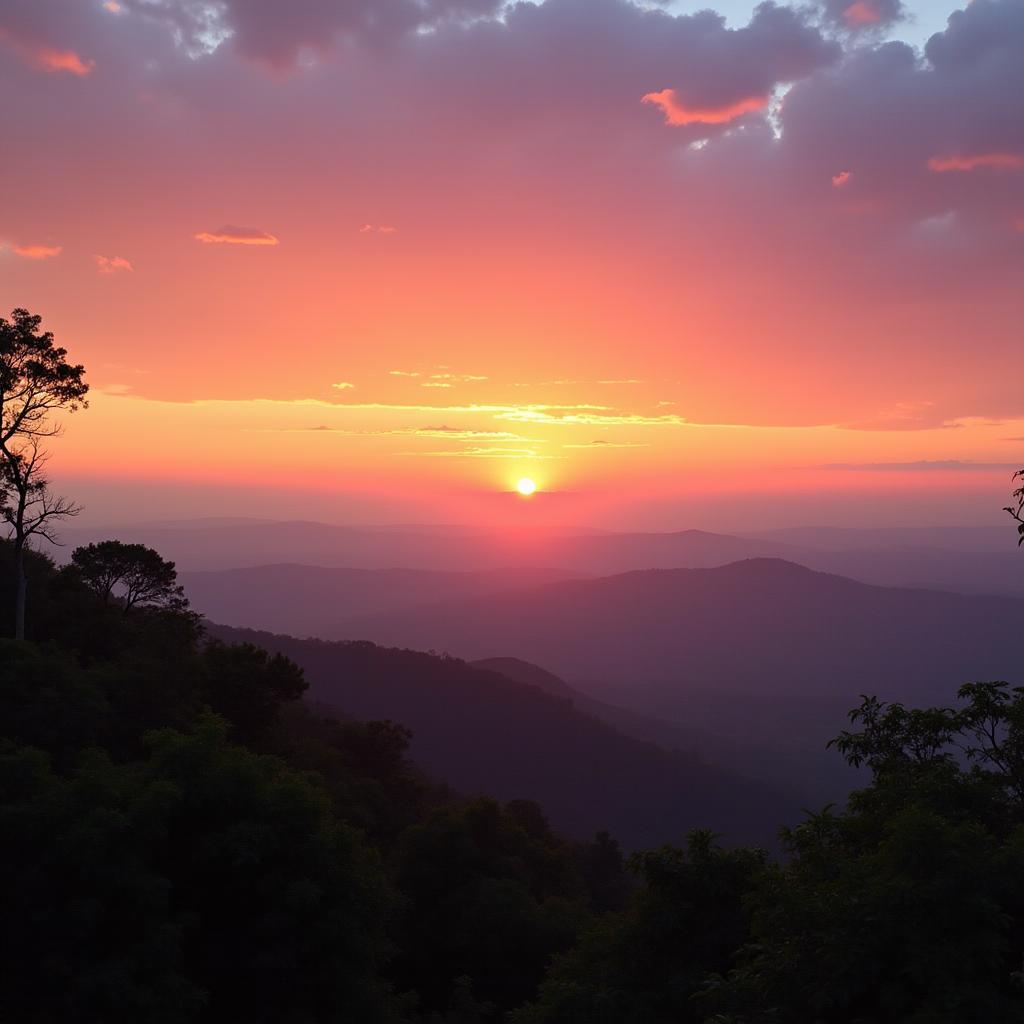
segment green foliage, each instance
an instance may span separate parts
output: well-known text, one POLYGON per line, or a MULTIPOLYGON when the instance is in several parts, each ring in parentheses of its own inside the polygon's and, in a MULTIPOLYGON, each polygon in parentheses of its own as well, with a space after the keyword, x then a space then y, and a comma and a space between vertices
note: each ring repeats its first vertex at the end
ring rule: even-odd
MULTIPOLYGON (((205 638, 198 618, 177 602, 110 601, 86 559, 59 572, 47 558, 31 558, 34 642, 0 641, 0 1016, 25 1022, 123 1020, 159 1024, 212 1021, 444 1024, 949 1024, 1024 1021, 1024 688, 983 681, 962 687, 953 706, 915 709, 866 697, 832 745, 871 778, 840 811, 829 807, 782 834, 787 858, 772 864, 763 851, 720 848, 707 831, 692 831, 685 844, 625 856, 610 834, 571 844, 552 833, 540 807, 529 801, 461 800, 422 777, 409 760, 410 733, 398 723, 339 721, 301 703, 307 684, 295 663, 249 644, 229 645, 205 638)), ((0 577, 10 573, 9 546, 0 545, 0 577)))
POLYGON ((553 835, 535 804, 462 803, 418 774, 408 760, 409 732, 395 723, 331 720, 300 704, 307 683, 293 662, 251 645, 229 645, 204 638, 197 616, 179 607, 134 606, 127 616, 74 566, 58 571, 45 560, 38 565, 36 643, 0 641, 0 729, 7 766, 0 794, 0 825, 18 839, 0 850, 0 941, 19 950, 0 967, 5 1012, 17 1020, 284 1021, 397 1020, 455 1022, 494 1021, 533 994, 551 954, 571 947, 593 904, 614 898, 617 847, 607 836, 592 854, 553 835))
POLYGON ((440 808, 401 835, 395 857, 395 881, 407 904, 395 935, 401 949, 394 968, 401 987, 417 991, 423 1011, 446 1011, 450 1006, 460 976, 471 977, 475 996, 505 1011, 521 1003, 535 991, 549 957, 569 947, 587 914, 588 893, 575 868, 572 848, 552 834, 535 806, 521 801, 503 808, 491 799, 480 799, 466 805, 440 808))
POLYGON ((600 919, 572 952, 558 959, 541 988, 538 1001, 515 1016, 516 1024, 673 1024, 703 1019, 694 999, 709 973, 728 969, 734 952, 747 936, 747 914, 743 903, 766 871, 766 857, 761 851, 720 849, 709 832, 692 832, 684 849, 669 846, 634 856, 629 864, 641 881, 629 906, 620 914, 600 919))
POLYGON ((70 777, 55 776, 38 750, 8 745, 4 750, 2 805, 4 844, 0 844, 0 878, 4 879, 2 991, 15 1020, 90 1020, 176 1021, 241 1019, 253 1021, 389 1020, 392 1012, 376 971, 384 948, 382 922, 387 903, 382 878, 354 832, 333 819, 323 790, 275 760, 226 743, 222 723, 207 717, 190 736, 168 729, 148 737, 149 755, 144 761, 117 766, 101 751, 86 752, 70 777))
POLYGON ((228 645, 212 640, 204 646, 202 657, 204 674, 202 691, 205 702, 214 710, 231 722, 237 739, 251 746, 262 748, 270 742, 279 723, 279 713, 282 705, 299 699, 308 687, 300 668, 280 654, 273 655, 252 645, 228 645))
POLYGON ((722 1021, 806 1024, 813 1022, 884 1021, 943 1024, 967 1021, 1020 1021, 1024 1013, 1019 967, 1024 940, 1024 831, 1020 784, 1024 690, 1001 683, 976 683, 959 690, 960 707, 910 710, 868 699, 851 715, 862 731, 843 733, 835 743, 851 762, 872 767, 873 783, 852 796, 843 815, 827 810, 784 834, 791 858, 771 871, 751 900, 752 934, 737 969, 710 985, 706 1005, 720 1012, 722 1021))

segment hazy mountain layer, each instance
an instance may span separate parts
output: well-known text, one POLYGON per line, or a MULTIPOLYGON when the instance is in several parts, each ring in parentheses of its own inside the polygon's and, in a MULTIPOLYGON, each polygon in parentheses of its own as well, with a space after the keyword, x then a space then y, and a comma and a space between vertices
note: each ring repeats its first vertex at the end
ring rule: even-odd
POLYGON ((214 626, 215 633, 233 641, 247 640, 288 656, 303 667, 310 684, 309 698, 361 719, 391 719, 413 729, 412 756, 424 769, 465 793, 487 793, 502 799, 526 798, 539 800, 556 827, 581 838, 606 827, 629 846, 653 845, 681 837, 690 827, 707 826, 734 840, 771 843, 779 822, 791 820, 800 804, 767 785, 703 763, 691 755, 665 750, 627 735, 574 706, 573 701, 457 660, 404 650, 389 650, 367 643, 327 643, 214 626))

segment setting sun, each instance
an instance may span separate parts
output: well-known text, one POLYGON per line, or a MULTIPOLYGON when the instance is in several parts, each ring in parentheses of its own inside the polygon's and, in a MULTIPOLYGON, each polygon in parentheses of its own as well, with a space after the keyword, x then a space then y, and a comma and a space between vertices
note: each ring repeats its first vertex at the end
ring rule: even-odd
POLYGON ((518 480, 516 485, 516 489, 521 496, 528 497, 533 495, 537 488, 535 481, 530 478, 525 477, 518 480))

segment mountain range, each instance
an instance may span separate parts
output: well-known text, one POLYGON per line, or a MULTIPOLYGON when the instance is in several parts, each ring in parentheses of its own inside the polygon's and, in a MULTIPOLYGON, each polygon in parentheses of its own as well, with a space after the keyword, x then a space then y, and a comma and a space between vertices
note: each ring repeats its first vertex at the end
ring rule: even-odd
POLYGON ((585 839, 607 828, 628 847, 645 847, 678 840, 693 827, 709 827, 730 841, 773 845, 778 823, 794 820, 800 809, 799 798, 765 783, 701 761, 693 753, 665 749, 625 733, 579 707, 573 699, 482 666, 474 666, 457 659, 413 651, 388 649, 366 642, 324 642, 211 625, 212 634, 230 642, 250 642, 287 656, 303 667, 310 686, 307 699, 325 709, 362 719, 394 719, 412 730, 411 755, 424 770, 466 795, 483 793, 505 800, 525 798, 539 801, 555 827, 569 835, 585 839))
POLYGON ((453 573, 529 568, 550 569, 564 576, 607 575, 641 569, 708 568, 750 558, 779 558, 878 585, 923 587, 973 593, 1024 594, 1024 573, 1006 528, 923 528, 858 530, 834 528, 795 529, 745 536, 691 530, 663 533, 628 533, 527 529, 482 530, 458 526, 404 525, 374 527, 334 525, 314 522, 215 519, 119 526, 115 529, 70 527, 63 532, 67 548, 112 536, 153 546, 185 572, 247 568, 285 563, 353 569, 415 569, 453 573))

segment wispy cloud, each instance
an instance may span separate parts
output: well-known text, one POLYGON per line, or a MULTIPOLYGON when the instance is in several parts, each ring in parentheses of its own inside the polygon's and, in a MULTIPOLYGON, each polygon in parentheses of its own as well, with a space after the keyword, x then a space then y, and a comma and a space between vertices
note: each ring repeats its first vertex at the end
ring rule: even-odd
POLYGON ((648 415, 611 411, 602 406, 572 406, 568 407, 546 406, 515 407, 495 413, 495 419, 538 424, 603 426, 620 425, 643 426, 682 426, 687 422, 676 414, 648 415))
POLYGON ((602 440, 596 440, 586 443, 565 443, 561 447, 567 449, 582 449, 605 448, 613 449, 628 448, 649 447, 649 444, 645 442, 622 442, 602 440))
POLYGON ((928 170, 939 173, 952 172, 968 172, 978 169, 1005 170, 1017 170, 1024 169, 1024 155, 1012 152, 988 152, 972 154, 955 154, 934 156, 927 161, 928 170))
POLYGON ((899 472, 965 472, 1012 471, 1017 467, 1015 463, 986 463, 952 459, 950 460, 920 460, 907 462, 839 463, 826 464, 817 468, 827 470, 899 472))
POLYGON ((359 233, 364 234, 389 235, 397 233, 397 229, 394 225, 365 223, 359 229, 359 233))
MULTIPOLYGON (((439 406, 397 403, 375 402, 371 403, 344 403, 343 408, 351 410, 385 410, 432 413, 438 415, 487 415, 497 420, 550 425, 575 426, 689 426, 687 420, 675 414, 648 415, 618 411, 609 406, 589 404, 557 405, 539 404, 514 405, 490 404, 447 405, 439 406)), ((442 385, 446 382, 433 382, 442 385)))
POLYGON ((35 52, 34 58, 39 67, 48 72, 66 72, 76 76, 84 76, 90 74, 95 67, 95 61, 84 59, 77 53, 71 50, 60 50, 49 48, 43 48, 35 52))
POLYGON ((527 438, 513 432, 480 430, 441 426, 370 429, 364 430, 321 425, 309 427, 296 427, 274 428, 276 432, 325 432, 347 437, 376 437, 407 436, 451 440, 488 441, 527 441, 543 445, 544 441, 527 438))
POLYGON ((538 452, 532 448, 473 447, 457 450, 429 451, 422 452, 418 451, 401 452, 396 454, 407 457, 444 458, 462 458, 479 459, 483 458, 498 459, 525 459, 546 461, 563 459, 565 457, 538 452))
POLYGON ((907 401, 897 403, 892 407, 866 419, 839 425, 844 429, 860 431, 911 431, 955 428, 960 425, 937 410, 933 402, 927 401, 907 401))
POLYGON ((331 387, 340 390, 350 390, 356 388, 353 383, 346 381, 340 381, 332 384, 331 387))
POLYGON ((227 225, 211 232, 199 232, 194 236, 196 240, 208 244, 225 244, 255 246, 275 246, 279 244, 279 239, 270 233, 257 229, 227 225))
POLYGON ((130 261, 120 256, 108 257, 102 255, 96 254, 93 258, 97 266, 99 273, 108 275, 120 272, 132 272, 134 268, 130 261))
POLYGON ((11 250, 17 255, 23 258, 35 261, 45 260, 58 256, 63 250, 63 246, 52 246, 40 244, 29 244, 25 245, 12 245, 11 250))
POLYGON ((646 93, 641 100, 644 104, 653 104, 662 110, 666 124, 675 127, 697 124, 708 125, 723 125, 746 114, 765 109, 769 101, 769 95, 755 95, 719 105, 691 105, 682 100, 674 89, 664 89, 659 92, 646 93))

